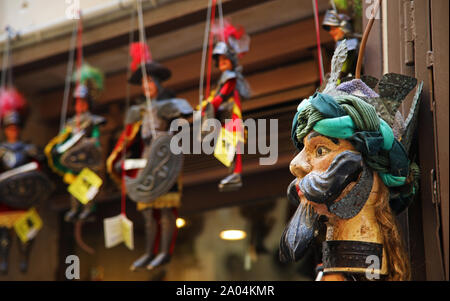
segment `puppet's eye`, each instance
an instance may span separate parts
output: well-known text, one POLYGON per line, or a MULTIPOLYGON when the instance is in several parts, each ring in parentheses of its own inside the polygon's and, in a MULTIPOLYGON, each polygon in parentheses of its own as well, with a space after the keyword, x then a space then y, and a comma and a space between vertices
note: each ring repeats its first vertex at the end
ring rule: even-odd
POLYGON ((331 151, 327 148, 323 146, 319 146, 316 150, 316 156, 319 157, 324 155, 328 153, 329 152, 331 151))

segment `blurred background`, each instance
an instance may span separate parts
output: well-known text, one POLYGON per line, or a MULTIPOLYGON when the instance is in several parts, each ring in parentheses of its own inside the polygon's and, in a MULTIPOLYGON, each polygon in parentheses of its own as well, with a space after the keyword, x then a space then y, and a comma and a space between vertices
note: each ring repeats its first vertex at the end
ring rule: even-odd
MULTIPOLYGON (((144 251, 143 220, 132 200, 127 200, 127 215, 134 223, 135 248, 132 252, 122 244, 110 249, 104 247, 103 219, 120 214, 120 192, 103 169, 100 174, 105 181, 97 198, 96 219, 83 225, 83 238, 96 251, 92 256, 75 245, 73 225, 63 222, 63 215, 70 205, 66 187, 57 176, 51 176, 57 187, 50 200, 36 207, 45 224, 34 242, 28 273, 19 273, 14 243, 11 252, 9 273, 0 276, 0 280, 65 280, 66 256, 74 254, 80 257, 82 280, 314 280, 314 268, 320 261, 314 247, 301 262, 284 264, 278 261, 278 245, 283 229, 296 208, 286 199, 286 188, 293 178, 289 171, 289 162, 297 153, 290 139, 291 122, 300 100, 314 93, 320 83, 312 1, 286 0, 222 0, 224 17, 245 28, 251 39, 250 50, 241 61, 243 72, 252 89, 252 98, 242 103, 244 118, 278 119, 278 160, 275 165, 259 166, 259 155, 243 155, 243 187, 239 192, 220 193, 216 185, 229 171, 211 155, 186 155, 184 160, 182 205, 178 214, 186 222, 179 230, 173 258, 169 264, 154 271, 129 272, 129 265, 144 251), (229 229, 243 230, 246 235, 241 240, 229 241, 219 238, 220 232, 229 229)), ((0 50, 8 37, 2 30, 8 25, 18 33, 11 43, 14 84, 27 97, 30 108, 22 138, 43 148, 58 132, 71 35, 75 22, 74 7, 80 6, 83 22, 83 53, 85 61, 105 72, 105 90, 92 111, 107 118, 107 124, 100 130, 104 161, 111 152, 123 127, 125 104, 129 35, 131 30, 137 40, 137 24, 130 24, 134 0, 0 0, 0 50)), ((418 155, 424 175, 420 197, 408 212, 399 218, 413 264, 414 280, 448 279, 448 185, 439 185, 439 208, 431 200, 430 171, 434 170, 441 182, 448 181, 448 170, 439 170, 438 165, 448 161, 448 127, 442 126, 446 116, 434 116, 429 105, 432 101, 426 94, 421 115, 424 126, 419 131, 418 155), (439 137, 439 148, 429 149, 430 137, 439 137)), ((365 61, 365 73, 379 78, 385 72, 398 72, 424 79, 426 92, 448 79, 448 69, 434 69, 434 83, 429 82, 425 56, 433 37, 445 42, 442 29, 434 28, 431 36, 429 23, 448 21, 435 1, 402 1, 383 1, 383 21, 377 20, 368 43, 365 61), (406 38, 405 26, 410 14, 416 14, 415 33, 426 32, 415 44, 406 38), (405 4, 417 6, 413 13, 405 8, 405 4), (409 57, 410 46, 414 54, 409 57)), ((146 37, 154 59, 171 69, 174 76, 164 85, 197 106, 202 46, 208 0, 153 0, 143 2, 143 14, 146 37)), ((328 72, 335 42, 329 34, 321 28, 320 32, 325 72, 328 72)), ((442 61, 438 66, 448 66, 448 37, 447 44, 435 51, 434 58, 442 61)), ((441 107, 436 112, 448 111, 448 91, 435 91, 443 98, 434 104, 441 107)), ((325 11, 331 8, 329 0, 318 0, 321 21, 325 11)), ((371 6, 370 1, 348 0, 349 6, 360 4, 363 12, 371 6)), ((356 21, 359 32, 368 21, 364 13, 356 21)), ((131 87, 131 100, 140 97, 141 87, 131 87)), ((213 67, 213 84, 220 72, 213 67)), ((74 114, 73 106, 69 105, 68 115, 74 114)), ((439 5, 448 5, 446 0, 439 5)))

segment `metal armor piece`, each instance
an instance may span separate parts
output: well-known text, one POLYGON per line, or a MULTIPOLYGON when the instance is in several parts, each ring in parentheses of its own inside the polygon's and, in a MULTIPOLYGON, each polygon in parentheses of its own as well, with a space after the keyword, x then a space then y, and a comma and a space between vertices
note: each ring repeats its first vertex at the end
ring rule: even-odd
POLYGON ((137 202, 150 203, 160 196, 168 192, 175 183, 182 168, 183 156, 182 154, 174 155, 170 149, 170 143, 172 136, 170 133, 159 133, 151 143, 150 147, 145 148, 142 158, 148 159, 146 167, 140 170, 135 178, 125 177, 125 183, 128 195, 133 201, 137 202))
POLYGON ((237 56, 234 50, 230 47, 224 42, 218 42, 215 46, 212 53, 213 57, 216 61, 217 64, 218 62, 218 57, 221 55, 225 55, 232 63, 233 68, 237 67, 238 61, 237 56))
POLYGON ((345 34, 349 34, 352 33, 352 27, 350 23, 350 17, 344 14, 340 14, 335 10, 327 10, 322 23, 322 27, 326 30, 329 31, 331 26, 339 27, 343 30, 345 34))
POLYGON ((101 165, 101 153, 100 149, 96 145, 96 140, 93 138, 84 138, 79 141, 71 148, 64 153, 61 157, 61 164, 77 173, 81 172, 84 167, 88 166, 94 169, 101 165))
POLYGON ((7 178, 0 182, 0 198, 1 202, 11 207, 19 209, 27 209, 36 204, 48 198, 53 189, 53 185, 44 173, 37 170, 33 170, 15 175, 7 178))
POLYGON ((184 99, 176 98, 172 98, 174 99, 169 99, 157 101, 154 105, 156 106, 157 110, 158 117, 169 121, 179 117, 186 116, 192 114, 193 110, 190 104, 184 99))

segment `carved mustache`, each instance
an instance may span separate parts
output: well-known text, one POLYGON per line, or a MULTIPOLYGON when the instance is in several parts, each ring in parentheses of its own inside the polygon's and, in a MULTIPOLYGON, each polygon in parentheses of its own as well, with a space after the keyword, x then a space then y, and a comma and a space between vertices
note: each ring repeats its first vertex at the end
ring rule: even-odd
POLYGON ((306 251, 309 247, 314 237, 318 224, 318 218, 319 216, 309 202, 300 202, 295 213, 290 220, 281 237, 279 257, 282 262, 292 261, 296 261, 303 257, 306 251))
POLYGON ((299 181, 299 187, 300 189, 308 200, 320 204, 326 204, 329 209, 345 188, 352 182, 356 181, 363 170, 363 159, 360 153, 349 151, 344 151, 335 157, 327 170, 323 173, 311 172, 299 181))

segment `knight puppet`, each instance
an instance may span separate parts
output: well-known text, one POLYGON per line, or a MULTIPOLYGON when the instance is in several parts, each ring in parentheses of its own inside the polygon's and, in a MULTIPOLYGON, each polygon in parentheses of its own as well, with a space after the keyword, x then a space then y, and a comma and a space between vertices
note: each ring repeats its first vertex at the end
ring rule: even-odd
POLYGON ((331 35, 336 43, 336 47, 345 40, 346 41, 348 53, 347 54, 347 58, 344 64, 343 64, 340 77, 342 78, 354 75, 358 54, 360 42, 358 37, 354 30, 351 17, 344 13, 341 13, 334 9, 330 9, 332 10, 327 10, 322 23, 322 27, 331 35))
MULTIPOLYGON (((23 125, 23 110, 26 104, 24 97, 13 87, 0 89, 0 112, 1 124, 5 140, 0 143, 0 273, 7 273, 8 269, 8 259, 12 241, 12 234, 15 222, 22 217, 23 217, 27 210, 45 200, 49 197, 53 189, 53 185, 45 175, 40 170, 40 164, 45 158, 35 145, 25 143, 21 140, 21 129, 23 125)), ((26 241, 19 240, 20 262, 19 268, 23 273, 28 269, 28 259, 33 241, 32 237, 26 241)))
MULTIPOLYGON (((408 154, 417 120, 420 95, 422 84, 418 85, 408 117, 404 119, 399 110, 401 103, 417 84, 417 79, 397 74, 385 74, 377 84, 377 92, 358 79, 336 85, 337 74, 333 75, 324 90, 302 101, 293 120, 292 139, 299 153, 290 163, 290 171, 296 178, 288 188, 288 198, 296 204, 297 209, 282 235, 280 246, 280 258, 284 261, 300 260, 315 238, 320 236, 321 224, 326 227, 322 244, 322 280, 410 280, 409 260, 396 224, 395 216, 407 208, 418 191, 419 167, 410 161, 408 154)), ((337 47, 332 63, 335 73, 340 71, 345 58, 345 44, 337 47)))
POLYGON ((123 183, 128 197, 137 203, 137 209, 142 213, 145 223, 145 253, 131 265, 130 270, 145 268, 150 270, 169 262, 174 248, 177 231, 176 225, 177 211, 181 204, 182 183, 180 175, 184 155, 171 153, 170 144, 172 136, 170 125, 173 120, 191 115, 193 110, 189 103, 184 99, 176 98, 170 90, 164 88, 161 84, 171 77, 171 71, 164 66, 150 59, 150 55, 147 45, 140 43, 133 43, 130 48, 132 59, 131 68, 133 72, 128 83, 141 86, 146 98, 141 103, 130 107, 126 113, 125 128, 112 152, 107 160, 107 169, 112 178, 119 184, 123 183))
MULTIPOLYGON (((94 103, 98 98, 103 89, 103 84, 104 78, 101 71, 85 63, 80 69, 75 72, 73 80, 76 84, 73 96, 75 100, 75 116, 67 120, 62 131, 47 144, 45 151, 49 165, 53 171, 63 177, 63 181, 67 184, 73 183, 78 175, 84 168, 88 168, 95 172, 100 171, 102 164, 102 157, 99 136, 100 138, 100 126, 106 122, 103 117, 92 114, 91 110, 94 103)), ((94 211, 94 200, 90 201, 84 205, 72 195, 70 209, 65 215, 64 219, 69 222, 73 222, 77 220, 85 220, 94 211)))
POLYGON ((208 98, 202 102, 202 136, 206 135, 209 132, 205 131, 205 122, 209 119, 214 117, 220 121, 224 129, 236 135, 237 139, 236 151, 233 162, 231 174, 221 180, 218 186, 220 191, 232 191, 237 190, 242 187, 242 180, 241 178, 242 166, 241 150, 244 143, 244 130, 242 120, 242 111, 241 100, 250 98, 250 89, 242 74, 242 68, 239 64, 238 59, 249 50, 250 38, 245 33, 243 29, 238 29, 227 22, 224 27, 216 29, 216 34, 221 40, 215 44, 212 54, 214 60, 221 73, 215 89, 208 98))

